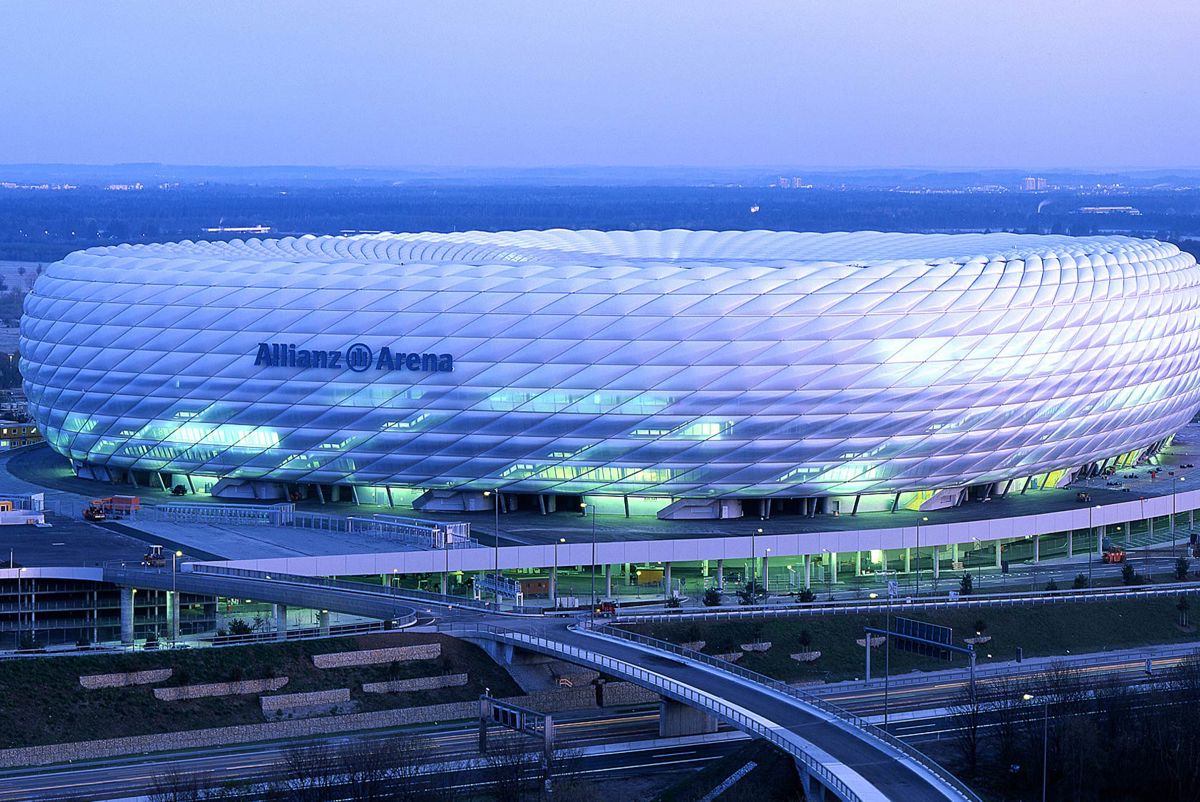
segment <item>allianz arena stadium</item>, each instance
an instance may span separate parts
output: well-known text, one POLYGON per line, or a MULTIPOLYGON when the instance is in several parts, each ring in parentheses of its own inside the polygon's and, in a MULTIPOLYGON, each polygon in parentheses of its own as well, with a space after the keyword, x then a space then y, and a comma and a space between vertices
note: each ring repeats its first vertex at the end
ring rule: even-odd
POLYGON ((446 510, 491 507, 483 492, 500 490, 510 503, 577 509, 581 501, 668 517, 727 517, 774 504, 810 512, 947 506, 973 495, 1057 485, 1159 448, 1200 408, 1200 272, 1193 257, 1166 243, 1123 237, 672 231, 553 231, 394 234, 106 247, 77 252, 48 268, 28 297, 21 326, 21 364, 31 413, 52 447, 83 476, 247 498, 330 497, 446 510))

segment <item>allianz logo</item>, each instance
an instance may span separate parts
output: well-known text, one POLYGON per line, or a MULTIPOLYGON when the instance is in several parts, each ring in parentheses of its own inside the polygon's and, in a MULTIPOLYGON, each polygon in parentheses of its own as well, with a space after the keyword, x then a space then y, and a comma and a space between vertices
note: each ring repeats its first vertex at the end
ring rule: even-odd
POLYGON ((365 344, 356 343, 343 350, 319 350, 299 348, 293 343, 263 343, 259 342, 254 365, 264 367, 348 369, 354 372, 404 370, 419 372, 453 372, 453 357, 449 354, 413 353, 394 351, 386 346, 379 348, 378 353, 365 344))

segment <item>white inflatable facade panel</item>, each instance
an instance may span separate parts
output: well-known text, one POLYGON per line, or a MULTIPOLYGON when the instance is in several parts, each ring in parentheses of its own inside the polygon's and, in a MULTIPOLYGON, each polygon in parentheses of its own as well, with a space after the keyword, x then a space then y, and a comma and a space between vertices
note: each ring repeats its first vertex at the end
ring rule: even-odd
POLYGON ((671 231, 560 231, 380 235, 108 247, 78 252, 47 268, 28 297, 21 326, 21 364, 31 411, 52 447, 78 464, 280 482, 688 498, 847 495, 958 487, 1076 467, 1156 443, 1189 422, 1200 405, 1200 272, 1193 258, 1169 244, 1121 237, 671 231))

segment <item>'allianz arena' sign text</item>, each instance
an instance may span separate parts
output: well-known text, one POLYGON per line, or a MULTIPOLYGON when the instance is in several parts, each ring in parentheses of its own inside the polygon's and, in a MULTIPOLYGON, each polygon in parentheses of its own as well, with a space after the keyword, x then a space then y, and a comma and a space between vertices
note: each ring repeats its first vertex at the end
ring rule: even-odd
POLYGON ((355 372, 364 372, 370 370, 404 370, 426 372, 449 372, 453 370, 453 357, 449 354, 417 353, 400 352, 383 345, 376 354, 368 345, 356 343, 343 350, 318 350, 299 348, 293 343, 259 343, 254 365, 267 367, 348 369, 355 372))

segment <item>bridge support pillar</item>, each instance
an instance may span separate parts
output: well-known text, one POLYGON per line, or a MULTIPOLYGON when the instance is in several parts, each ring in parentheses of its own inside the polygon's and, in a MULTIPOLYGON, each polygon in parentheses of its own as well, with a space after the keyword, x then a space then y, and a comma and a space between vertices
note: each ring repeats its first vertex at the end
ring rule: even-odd
POLYGON ((932 547, 932 556, 933 578, 935 580, 939 579, 940 573, 940 547, 936 545, 932 547))
POLYGON ((718 722, 716 718, 702 711, 674 701, 663 699, 660 706, 659 737, 676 737, 689 735, 716 733, 718 722))
POLYGON ((449 573, 440 573, 440 593, 444 596, 449 594, 449 573))
POLYGON ((672 598, 674 594, 672 586, 672 566, 670 562, 663 562, 664 598, 672 598))
POLYGON ((1147 525, 1149 538, 1148 543, 1154 543, 1153 535, 1154 531, 1154 522, 1152 517, 1147 519, 1147 525))
POLYGON ((1003 550, 1003 542, 999 539, 995 541, 995 568, 999 570, 1002 566, 1003 550))
POLYGON ((275 640, 285 640, 287 631, 287 606, 282 604, 275 604, 273 607, 273 615, 275 623, 275 640))
POLYGON ((827 798, 825 788, 823 784, 811 775, 806 766, 797 761, 796 766, 800 781, 801 787, 804 797, 807 802, 824 802, 827 798))
POLYGON ((1131 524, 1127 521, 1124 525, 1124 540, 1127 547, 1131 545, 1131 524))
POLYGON ((321 610, 319 616, 319 622, 320 634, 327 637, 330 633, 330 614, 328 610, 321 610))
POLYGON ((724 585, 724 559, 717 559, 717 587, 723 589, 724 585))
POLYGON ((557 583, 558 579, 557 574, 557 566, 553 566, 549 574, 548 597, 552 606, 557 606, 558 594, 558 590, 557 583))
POLYGON ((761 585, 764 590, 765 591, 769 589, 769 555, 762 556, 761 585))
POLYGON ((860 577, 862 576, 861 553, 860 551, 855 551, 854 554, 855 576, 860 577))
POLYGON ((904 552, 904 573, 911 573, 911 547, 905 547, 904 552))
POLYGON ((1036 566, 1040 561, 1040 535, 1033 535, 1033 556, 1032 561, 1036 566))
POLYGON ((804 555, 804 586, 805 590, 811 589, 811 581, 812 559, 811 555, 804 555))
POLYGON ((1102 561, 1104 554, 1104 537, 1106 532, 1106 528, 1103 524, 1094 529, 1093 533, 1096 538, 1096 554, 1102 561))
POLYGON ((134 589, 122 587, 120 591, 120 628, 121 644, 130 646, 134 641, 134 589))
POLYGON ((613 568, 612 564, 606 564, 604 567, 605 591, 605 598, 612 598, 613 594, 613 568))
POLYGON ((838 566, 838 556, 837 552, 829 552, 829 576, 831 584, 837 584, 838 580, 837 574, 838 566))
POLYGON ((1073 557, 1073 530, 1068 530, 1067 535, 1067 539, 1066 554, 1068 558, 1073 557))

